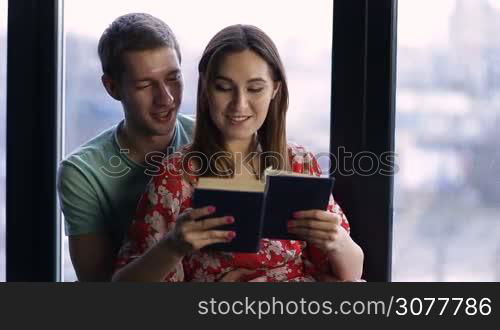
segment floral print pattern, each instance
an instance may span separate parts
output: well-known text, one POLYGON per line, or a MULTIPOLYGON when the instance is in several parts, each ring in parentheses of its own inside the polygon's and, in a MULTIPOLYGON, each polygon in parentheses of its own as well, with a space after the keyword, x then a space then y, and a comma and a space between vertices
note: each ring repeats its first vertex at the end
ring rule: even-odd
MULTIPOLYGON (((240 253, 218 252, 203 249, 185 257, 177 264, 175 269, 166 275, 164 280, 171 282, 183 281, 200 282, 210 282, 217 281, 227 273, 238 268, 254 270, 240 280, 247 281, 258 278, 270 282, 295 281, 315 281, 315 276, 319 274, 331 274, 331 268, 326 254, 318 248, 303 241, 261 239, 261 249, 256 253, 240 253)), ((185 178, 182 174, 182 161, 188 145, 176 153, 172 154, 163 161, 164 170, 163 174, 152 179, 139 202, 134 220, 130 226, 127 237, 119 252, 114 266, 116 271, 144 253, 158 242, 175 226, 175 222, 178 215, 192 207, 192 195, 194 188, 185 178)), ((307 173, 319 176, 321 171, 315 157, 299 145, 289 144, 288 148, 293 172, 307 173)), ((341 215, 342 220, 341 225, 349 232, 349 224, 339 205, 330 197, 327 211, 341 215)), ((189 177, 195 181, 196 177, 189 177)))

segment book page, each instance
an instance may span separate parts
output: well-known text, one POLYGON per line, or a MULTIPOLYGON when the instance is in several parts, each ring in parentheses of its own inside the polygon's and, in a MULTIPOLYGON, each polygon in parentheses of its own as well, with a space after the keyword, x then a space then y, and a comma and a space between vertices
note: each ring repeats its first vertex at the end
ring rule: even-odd
POLYGON ((238 191, 242 191, 263 192, 265 188, 265 184, 258 180, 236 179, 230 178, 230 179, 207 177, 200 177, 196 188, 201 189, 214 189, 219 190, 238 191))
POLYGON ((290 171, 273 169, 269 166, 264 172, 264 178, 267 176, 292 176, 301 177, 318 178, 318 176, 304 173, 299 173, 290 171))

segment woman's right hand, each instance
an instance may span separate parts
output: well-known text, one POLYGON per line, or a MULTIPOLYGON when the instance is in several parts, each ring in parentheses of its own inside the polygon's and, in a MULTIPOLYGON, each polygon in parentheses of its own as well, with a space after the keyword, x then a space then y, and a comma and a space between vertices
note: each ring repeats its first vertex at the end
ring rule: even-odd
POLYGON ((202 220, 197 219, 207 216, 215 212, 215 207, 211 206, 201 208, 188 210, 181 214, 177 219, 174 229, 169 232, 163 240, 180 258, 184 256, 200 249, 208 245, 216 243, 223 243, 230 242, 236 235, 234 231, 218 230, 213 228, 223 225, 234 223, 234 218, 229 216, 213 218, 209 218, 202 220))

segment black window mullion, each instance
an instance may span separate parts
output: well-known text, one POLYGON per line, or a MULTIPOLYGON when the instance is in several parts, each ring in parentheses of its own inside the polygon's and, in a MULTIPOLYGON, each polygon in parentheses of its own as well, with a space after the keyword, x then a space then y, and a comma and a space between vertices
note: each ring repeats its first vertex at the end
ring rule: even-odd
MULTIPOLYGON (((332 88, 331 144, 332 164, 336 181, 334 195, 343 208, 351 223, 352 236, 362 247, 365 254, 364 277, 370 281, 391 281, 393 195, 393 167, 379 163, 385 153, 394 153, 395 79, 396 22, 396 0, 334 0, 332 88), (360 169, 365 170, 369 168, 372 161, 365 157, 362 162, 353 162, 355 155, 367 155, 370 152, 377 160, 380 167, 376 173, 368 175, 361 174, 360 169), (380 173, 381 169, 389 173, 380 173)), ((390 165, 386 157, 383 163, 390 165)))
POLYGON ((55 186, 58 151, 58 79, 58 0, 39 1, 35 0, 9 0, 8 5, 7 91, 7 150, 6 211, 6 281, 54 281, 58 279, 59 260, 58 256, 59 232, 55 186))

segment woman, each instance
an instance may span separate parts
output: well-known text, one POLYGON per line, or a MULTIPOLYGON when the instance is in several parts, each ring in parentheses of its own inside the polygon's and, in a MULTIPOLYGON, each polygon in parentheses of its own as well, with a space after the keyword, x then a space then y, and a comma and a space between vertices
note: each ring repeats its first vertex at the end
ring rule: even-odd
POLYGON ((260 252, 254 254, 212 252, 202 248, 213 243, 230 242, 235 236, 235 232, 218 230, 218 226, 238 220, 231 217, 211 218, 195 221, 214 213, 214 207, 191 209, 193 189, 200 176, 231 177, 242 179, 258 180, 268 166, 278 169, 320 175, 320 169, 314 157, 300 146, 287 145, 285 132, 288 92, 284 68, 275 45, 267 35, 256 27, 244 25, 234 25, 221 30, 208 44, 199 63, 199 76, 197 102, 197 124, 193 144, 163 160, 164 173, 151 181, 138 206, 136 216, 130 228, 128 238, 119 253, 114 280, 175 281, 311 281, 331 275, 341 280, 359 280, 362 272, 363 252, 348 234, 349 226, 344 214, 331 196, 328 210, 306 210, 295 213, 289 224, 289 232, 298 235, 303 241, 272 240, 262 239, 260 252), (281 157, 262 157, 272 152, 281 157), (226 157, 211 157, 222 152, 226 157), (201 154, 205 157, 189 157, 201 154), (256 153, 257 157, 246 157, 256 153))

